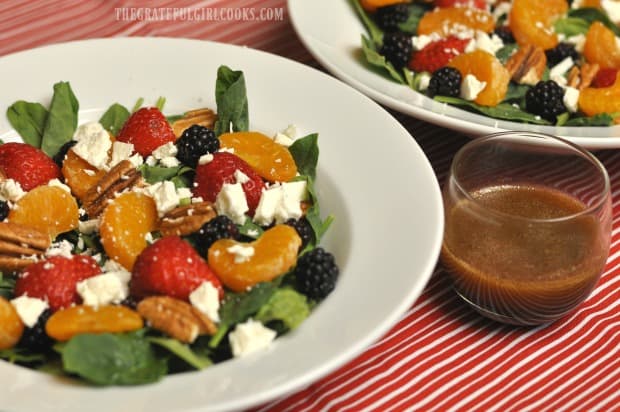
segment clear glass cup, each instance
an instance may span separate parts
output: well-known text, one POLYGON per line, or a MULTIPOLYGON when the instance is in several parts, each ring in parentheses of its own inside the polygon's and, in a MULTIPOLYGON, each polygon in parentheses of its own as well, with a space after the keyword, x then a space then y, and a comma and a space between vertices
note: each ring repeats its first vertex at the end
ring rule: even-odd
POLYGON ((520 325, 536 325, 550 323, 570 313, 587 298, 599 280, 609 253, 612 219, 609 177, 604 167, 592 154, 565 140, 545 134, 522 132, 503 132, 471 140, 454 157, 444 190, 445 228, 441 259, 453 279, 454 289, 466 302, 483 315, 501 322, 520 325))

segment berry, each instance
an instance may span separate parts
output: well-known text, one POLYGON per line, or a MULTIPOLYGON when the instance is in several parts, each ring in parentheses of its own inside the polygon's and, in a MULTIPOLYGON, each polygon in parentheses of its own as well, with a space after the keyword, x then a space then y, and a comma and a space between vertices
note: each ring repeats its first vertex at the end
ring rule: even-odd
POLYGON ((58 310, 80 302, 81 298, 76 290, 76 283, 101 273, 100 269, 93 257, 82 255, 74 255, 69 258, 62 256, 52 256, 46 259, 30 264, 19 276, 15 285, 15 296, 26 295, 48 301, 50 309, 54 312, 58 310))
POLYGON ((516 41, 509 26, 499 26, 492 32, 499 37, 503 42, 505 44, 515 43, 516 41))
POLYGON ((2 221, 6 219, 9 214, 10 210, 10 209, 9 205, 7 201, 0 201, 0 221, 2 221))
POLYGON ((159 109, 152 107, 150 108, 142 108, 132 114, 125 123, 116 137, 118 141, 126 143, 132 143, 136 152, 145 157, 151 154, 155 149, 164 144, 175 141, 176 137, 169 123, 159 109))
POLYGON ((59 150, 53 157, 54 162, 60 167, 64 166, 63 165, 64 160, 68 152, 68 151, 78 142, 74 140, 70 140, 64 144, 59 148, 59 150))
POLYGON ((486 0, 435 0, 435 6, 440 8, 455 7, 463 7, 476 8, 484 10, 486 9, 486 0))
POLYGON ((547 64, 550 68, 559 63, 567 57, 571 57, 574 62, 579 61, 579 54, 576 50, 574 45, 569 43, 559 43, 556 47, 546 50, 545 52, 547 59, 547 64))
POLYGON ((555 123, 557 115, 566 112, 566 108, 563 102, 564 90, 554 81, 549 80, 545 81, 541 81, 527 91, 525 98, 527 111, 536 114, 549 121, 555 123))
POLYGON ((335 262, 333 255, 319 246, 299 257, 295 270, 296 282, 297 287, 302 293, 315 300, 321 300, 331 293, 335 286, 339 274, 339 270, 335 262))
POLYGON ((592 87, 599 88, 610 87, 615 83, 618 72, 618 69, 610 68, 600 68, 594 78, 591 85, 592 87))
POLYGON ((380 54, 384 56, 386 60, 392 64, 396 69, 400 69, 406 66, 410 59, 413 48, 411 37, 401 32, 393 32, 389 33, 385 33, 383 37, 383 43, 379 51, 380 54))
POLYGON ((302 241, 300 248, 302 250, 310 243, 314 241, 315 237, 312 227, 309 222, 304 216, 299 219, 289 219, 284 223, 294 228, 300 237, 302 241))
POLYGON ((140 298, 155 295, 164 295, 183 300, 188 300, 190 293, 206 281, 210 282, 220 291, 220 298, 224 295, 220 281, 213 273, 205 261, 189 243, 177 236, 167 236, 161 238, 143 250, 136 260, 132 273, 130 284, 130 295, 140 298))
POLYGON ((60 169, 52 159, 41 150, 25 143, 10 142, 0 145, 0 171, 4 172, 7 178, 13 179, 19 183, 24 191, 28 191, 38 186, 46 184, 52 179, 61 177, 60 169))
POLYGON ((225 183, 233 184, 237 182, 236 171, 238 170, 247 176, 248 180, 242 185, 246 198, 249 209, 249 213, 252 214, 256 208, 260 199, 264 185, 263 181, 259 175, 241 158, 231 153, 225 152, 218 152, 213 155, 213 160, 207 163, 197 166, 194 180, 193 191, 194 197, 202 197, 205 201, 215 202, 217 196, 225 183))
POLYGON ((233 221, 225 215, 219 215, 204 224, 193 236, 198 249, 203 253, 206 253, 212 244, 217 240, 226 238, 233 239, 237 239, 239 236, 239 230, 233 221))
POLYGON ((432 42, 419 51, 414 53, 408 67, 417 72, 427 71, 432 73, 445 66, 455 57, 462 53, 471 39, 461 39, 454 36, 449 37, 432 42))
POLYGON ((18 346, 34 351, 44 351, 50 349, 54 341, 46 334, 45 327, 46 323, 52 313, 51 309, 46 309, 41 314, 37 320, 36 324, 31 327, 25 327, 21 338, 18 344, 18 346))
POLYGON ((398 28, 398 24, 406 21, 409 16, 409 9, 407 5, 403 3, 401 3, 378 8, 374 15, 375 23, 383 30, 387 32, 396 31, 398 28))
POLYGON ((434 72, 430 80, 427 91, 430 97, 434 97, 435 95, 450 96, 454 97, 459 96, 462 79, 461 73, 456 69, 452 67, 444 67, 434 72))
POLYGON ((210 128, 195 124, 186 129, 176 143, 178 151, 176 157, 183 163, 192 167, 196 167, 198 161, 201 156, 210 153, 214 153, 218 151, 220 147, 220 143, 214 132, 210 128))

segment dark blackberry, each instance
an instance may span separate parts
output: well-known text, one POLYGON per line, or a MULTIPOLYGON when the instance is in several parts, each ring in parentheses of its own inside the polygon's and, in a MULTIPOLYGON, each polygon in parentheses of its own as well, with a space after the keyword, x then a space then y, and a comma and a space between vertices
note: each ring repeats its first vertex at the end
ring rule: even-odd
POLYGON ((400 69, 406 66, 410 59, 413 49, 411 37, 401 32, 394 32, 390 33, 385 33, 383 37, 383 43, 379 51, 379 53, 385 57, 387 61, 391 63, 396 69, 400 69))
POLYGON ((193 235, 197 249, 202 253, 206 253, 211 245, 216 241, 220 239, 227 238, 237 239, 239 236, 239 232, 237 227, 231 219, 224 215, 219 215, 206 223, 195 233, 193 235))
POLYGON ((314 241, 315 238, 313 228, 305 217, 301 217, 300 219, 289 219, 286 221, 284 223, 294 228, 300 237, 302 241, 300 248, 302 250, 310 243, 314 241))
POLYGON ((135 297, 131 295, 130 295, 120 302, 120 305, 127 307, 131 309, 136 309, 139 302, 139 300, 135 297))
POLYGON ((427 92, 430 97, 434 97, 435 95, 448 96, 454 97, 459 96, 462 80, 462 76, 458 69, 450 67, 443 67, 433 73, 428 86, 427 92))
POLYGON ((9 205, 7 201, 0 201, 0 221, 2 221, 6 219, 10 211, 10 209, 9 205))
POLYGON ((67 153, 67 152, 78 142, 74 140, 70 140, 62 145, 59 149, 59 150, 53 157, 53 161, 60 167, 62 167, 62 164, 67 153))
POLYGON ((295 271, 296 287, 302 293, 315 300, 322 300, 332 292, 335 287, 339 273, 339 270, 331 253, 327 252, 321 247, 317 247, 299 257, 295 271))
POLYGON ((505 44, 513 43, 517 42, 516 41, 509 26, 501 26, 497 27, 496 27, 493 33, 497 35, 505 44))
POLYGON ((403 3, 381 7, 377 9, 374 15, 374 20, 381 29, 387 32, 396 31, 398 28, 398 24, 406 21, 409 17, 409 9, 407 5, 403 3))
POLYGON ((555 124, 557 116, 567 110, 563 102, 564 90, 553 80, 541 81, 527 91, 525 96, 526 110, 543 118, 555 124))
POLYGON ((52 313, 49 309, 45 309, 41 314, 37 320, 36 324, 31 327, 25 327, 22 335, 18 344, 19 347, 25 348, 37 352, 45 351, 51 348, 51 347, 54 342, 45 332, 45 325, 52 313))
POLYGON ((209 153, 213 153, 219 150, 220 146, 219 140, 211 129, 200 125, 195 124, 186 129, 176 143, 177 149, 178 151, 176 156, 178 160, 187 165, 192 167, 196 167, 198 161, 201 156, 209 153))
POLYGON ((579 60, 579 54, 576 50, 574 45, 569 43, 561 42, 554 48, 546 50, 545 52, 547 59, 547 66, 552 67, 559 63, 567 57, 571 57, 573 60, 575 62, 579 60))

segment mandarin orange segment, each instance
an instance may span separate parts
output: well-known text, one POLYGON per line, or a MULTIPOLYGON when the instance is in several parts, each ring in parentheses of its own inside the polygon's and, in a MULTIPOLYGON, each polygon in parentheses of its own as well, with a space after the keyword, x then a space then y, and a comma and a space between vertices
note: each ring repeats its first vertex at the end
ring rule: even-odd
POLYGON ((222 239, 215 242, 208 250, 208 264, 225 286, 237 292, 244 292, 259 282, 266 282, 284 274, 294 266, 297 260, 297 254, 302 240, 292 226, 281 224, 268 229, 260 238, 251 243, 243 243, 228 239, 222 239), (247 252, 251 247, 251 256, 244 258, 242 252, 236 253, 235 249, 243 249, 247 252))
POLYGON ((588 87, 582 90, 579 95, 578 106, 581 111, 588 116, 604 113, 620 113, 620 76, 617 76, 615 82, 612 86, 601 88, 588 87))
POLYGON ((391 5, 401 3, 407 3, 411 0, 360 0, 361 7, 365 10, 369 12, 375 12, 377 8, 391 5))
POLYGON ((143 327, 143 321, 140 315, 133 310, 125 306, 104 306, 97 308, 84 305, 77 305, 56 311, 48 320, 45 327, 46 333, 51 337, 59 341, 66 341, 79 334, 91 333, 95 334, 106 333, 117 333, 134 331, 143 327))
POLYGON ((620 43, 616 38, 612 30, 608 28, 601 22, 595 21, 590 27, 586 35, 583 54, 589 63, 597 63, 602 68, 611 68, 620 69, 620 43))
POLYGON ((566 0, 548 0, 544 1, 534 0, 514 0, 509 16, 509 25, 512 31, 514 37, 519 45, 531 45, 540 47, 546 50, 555 47, 558 43, 558 38, 553 28, 554 22, 568 11, 568 4, 566 0))
POLYGON ((73 150, 69 150, 63 162, 62 169, 62 173, 66 183, 71 189, 74 194, 78 199, 82 200, 87 191, 99 181, 105 174, 105 170, 100 170, 91 165, 73 152, 73 150))
POLYGON ((289 181, 297 175, 297 168, 294 160, 288 149, 262 133, 256 132, 236 132, 223 134, 219 137, 221 147, 234 149, 234 154, 246 161, 262 178, 272 182, 278 181, 283 182, 289 181))
POLYGON ((38 230, 49 235, 51 239, 55 239, 57 235, 78 228, 79 212, 77 201, 68 191, 56 186, 40 186, 27 193, 16 202, 8 217, 10 222, 24 225, 38 230))
POLYGON ((445 8, 438 8, 425 14, 419 22, 417 33, 419 35, 429 35, 433 33, 438 33, 441 37, 446 37, 457 32, 465 28, 482 31, 488 33, 493 32, 495 25, 494 20, 490 13, 480 9, 461 7, 447 7, 445 8))
POLYGON ((467 74, 472 74, 480 81, 486 82, 486 86, 478 95, 474 101, 479 104, 485 106, 495 106, 503 100, 506 94, 510 80, 510 75, 507 70, 496 57, 489 53, 481 50, 476 50, 469 53, 465 53, 458 56, 451 60, 448 66, 456 68, 464 78, 467 74))
POLYGON ((24 329, 24 325, 13 305, 6 299, 0 296, 0 350, 11 348, 17 344, 21 337, 24 329))
POLYGON ((132 270, 135 260, 141 251, 147 246, 146 235, 156 229, 158 218, 155 202, 150 196, 135 192, 126 192, 115 198, 105 209, 101 216, 100 234, 102 244, 107 255, 130 271, 132 270))

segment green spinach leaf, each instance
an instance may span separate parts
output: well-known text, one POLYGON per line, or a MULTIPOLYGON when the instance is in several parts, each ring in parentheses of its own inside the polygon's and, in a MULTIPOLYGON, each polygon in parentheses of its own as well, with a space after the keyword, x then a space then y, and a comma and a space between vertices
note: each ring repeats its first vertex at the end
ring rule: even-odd
POLYGON ((0 296, 1 296, 7 299, 11 299, 13 296, 13 292, 15 284, 15 279, 10 277, 8 277, 4 276, 0 271, 0 296))
POLYGON ((148 341, 164 348, 196 369, 200 370, 212 365, 212 361, 208 357, 195 353, 190 346, 182 343, 175 339, 159 337, 147 337, 148 341))
POLYGON ((55 155, 63 144, 72 139, 74 133, 77 127, 78 117, 79 103, 68 82, 59 82, 54 85, 54 91, 44 129, 41 141, 41 149, 47 154, 52 157, 55 155))
POLYGON ((11 125, 15 129, 25 142, 35 147, 40 148, 46 120, 48 115, 48 111, 42 104, 29 102, 21 100, 12 104, 7 110, 7 117, 11 125))
POLYGON ((499 49, 495 54, 498 60, 503 64, 507 63, 506 62, 510 57, 519 47, 516 43, 514 44, 508 44, 499 49))
POLYGON ((288 329, 294 329, 302 323, 310 314, 310 307, 305 296, 290 288, 281 288, 276 290, 271 298, 258 312, 255 319, 265 323, 272 321, 280 321, 284 323, 288 329))
POLYGON ((396 81, 402 84, 407 84, 401 73, 377 51, 375 44, 371 40, 366 37, 362 35, 362 50, 364 54, 366 61, 371 65, 382 69, 388 72, 391 77, 396 81))
POLYGON ((182 165, 173 167, 153 166, 143 164, 138 169, 148 184, 153 184, 162 181, 171 180, 174 182, 176 187, 187 187, 185 179, 178 180, 186 173, 193 171, 193 169, 182 165))
POLYGON ((604 11, 600 9, 594 8, 579 8, 577 9, 570 9, 568 13, 568 17, 575 18, 579 18, 584 20, 590 25, 595 21, 599 21, 602 23, 614 32, 616 36, 620 36, 620 27, 614 23, 604 11))
POLYGON ((296 164, 299 174, 309 176, 314 179, 316 175, 316 169, 319 155, 318 138, 318 134, 314 133, 295 140, 293 144, 288 148, 296 164))
POLYGON ((410 3, 408 6, 409 12, 409 16, 407 20, 398 24, 399 30, 408 33, 412 34, 416 34, 419 22, 426 12, 429 11, 430 7, 417 3, 410 3))
POLYGON ((311 203, 311 205, 306 212, 306 217, 313 231, 314 237, 313 241, 307 247, 307 249, 313 248, 317 244, 333 222, 335 216, 330 215, 324 220, 322 219, 318 199, 314 185, 314 180, 310 177, 306 175, 307 184, 307 188, 311 203))
POLYGON ((259 238, 262 235, 264 231, 262 227, 258 225, 253 222, 252 218, 248 217, 243 225, 238 226, 239 234, 255 239, 259 238))
POLYGON ((454 97, 440 96, 435 96, 435 100, 441 102, 463 107, 486 115, 493 118, 498 119, 509 120, 535 124, 548 125, 552 123, 535 115, 524 111, 520 108, 516 107, 509 103, 501 103, 493 107, 482 106, 470 101, 454 97))
POLYGON ((603 114, 598 114, 591 117, 587 117, 583 116, 579 117, 575 117, 566 121, 563 126, 588 126, 592 127, 603 126, 613 126, 614 118, 620 115, 620 114, 613 114, 601 113, 603 114))
POLYGON ((377 44, 382 44, 383 32, 370 17, 362 7, 358 0, 348 0, 362 21, 368 32, 373 42, 377 44))
POLYGON ((125 107, 118 103, 115 103, 111 105, 101 117, 99 121, 104 128, 113 135, 116 136, 130 116, 129 110, 125 107))
POLYGON ((581 34, 585 34, 588 31, 590 24, 589 22, 582 18, 576 17, 566 17, 558 20, 554 24, 554 28, 555 32, 563 34, 568 37, 581 34))
POLYGON ((249 128, 249 115, 247 95, 244 75, 242 71, 234 71, 226 66, 220 66, 217 73, 215 96, 216 100, 218 118, 214 127, 214 131, 217 136, 230 131, 247 131, 249 128))
POLYGON ((37 353, 31 353, 21 348, 15 348, 0 350, 0 359, 3 359, 11 363, 23 364, 27 364, 40 363, 45 361, 47 357, 43 354, 37 353))

